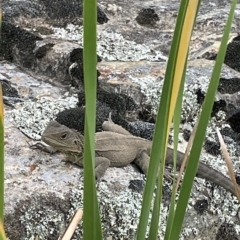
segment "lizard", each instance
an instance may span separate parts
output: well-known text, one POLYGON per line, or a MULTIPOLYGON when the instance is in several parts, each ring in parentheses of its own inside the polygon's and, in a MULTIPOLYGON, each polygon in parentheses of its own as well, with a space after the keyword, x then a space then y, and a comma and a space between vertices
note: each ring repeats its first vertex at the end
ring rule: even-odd
MULTIPOLYGON (((132 162, 139 166, 145 175, 147 175, 149 164, 152 142, 146 139, 134 136, 125 129, 108 119, 108 121, 104 121, 102 127, 104 131, 95 133, 95 176, 98 181, 105 173, 108 167, 124 167, 132 162)), ((84 137, 80 133, 61 124, 54 120, 49 122, 42 135, 42 141, 50 146, 53 152, 58 150, 66 155, 66 160, 75 164, 83 168, 83 146, 84 137)), ((203 163, 200 160, 196 176, 210 181, 222 187, 236 196, 234 186, 231 180, 220 172, 203 163)), ((166 154, 166 164, 173 164, 173 149, 168 146, 166 154)), ((177 151, 177 166, 180 167, 183 160, 184 153, 177 151)))

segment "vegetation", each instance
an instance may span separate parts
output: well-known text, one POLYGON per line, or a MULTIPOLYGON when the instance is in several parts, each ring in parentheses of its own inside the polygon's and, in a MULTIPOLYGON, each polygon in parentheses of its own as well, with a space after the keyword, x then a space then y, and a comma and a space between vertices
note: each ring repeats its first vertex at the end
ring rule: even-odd
MULTIPOLYGON (((183 90, 188 54, 189 44, 195 21, 199 7, 201 1, 188 0, 182 1, 180 6, 166 72, 164 84, 158 112, 153 141, 153 145, 151 154, 149 171, 143 197, 143 203, 136 239, 141 240, 145 239, 147 226, 152 203, 154 203, 149 234, 149 239, 157 239, 161 206, 162 191, 166 149, 170 126, 174 119, 174 137, 175 155, 174 159, 176 163, 176 156, 183 90), (155 196, 153 195, 156 184, 157 188, 155 196)), ((94 138, 96 114, 96 67, 97 63, 96 48, 96 0, 84 0, 84 77, 86 98, 84 156, 84 222, 83 226, 84 234, 84 239, 98 240, 102 240, 102 230, 96 191, 95 182, 94 163, 95 159, 95 143, 94 138)), ((165 235, 165 239, 179 239, 187 205, 193 182, 196 173, 200 154, 212 108, 221 70, 225 55, 228 38, 237 1, 233 0, 231 8, 222 39, 216 62, 202 108, 192 145, 187 164, 186 169, 178 199, 175 196, 177 184, 174 182, 173 186, 170 210, 165 235)), ((6 239, 3 228, 4 212, 4 129, 2 92, 0 87, 0 239, 6 239)))
POLYGON ((3 227, 4 215, 4 123, 3 106, 2 89, 0 83, 0 240, 6 239, 3 227))
MULTIPOLYGON (((174 117, 174 129, 175 163, 176 161, 176 156, 180 117, 182 99, 189 45, 196 17, 201 1, 186 0, 181 2, 179 10, 172 44, 169 56, 165 78, 156 121, 149 170, 143 198, 142 210, 137 233, 136 240, 144 240, 146 236, 146 232, 152 201, 154 201, 153 212, 149 235, 149 239, 157 239, 158 233, 164 171, 166 149, 170 125, 174 117), (155 198, 153 192, 157 183, 157 189, 155 198), (158 170, 160 166, 160 171, 158 176, 158 170)), ((179 197, 177 201, 175 196, 176 190, 176 185, 174 181, 173 187, 170 211, 166 230, 165 239, 179 239, 187 205, 194 179, 196 175, 199 158, 212 108, 219 80, 221 69, 224 59, 230 30, 237 1, 233 1, 217 58, 199 119, 198 124, 189 157, 179 197)), ((94 146, 94 138, 95 122, 88 117, 92 115, 95 121, 95 110, 96 94, 95 83, 96 77, 92 75, 89 77, 92 72, 96 72, 96 54, 93 50, 97 44, 92 42, 96 40, 96 33, 92 33, 92 40, 90 37, 90 31, 95 31, 94 23, 88 19, 84 18, 84 68, 85 84, 86 102, 87 115, 85 121, 86 132, 85 141, 85 151, 89 151, 85 155, 85 166, 84 171, 88 171, 93 179, 85 180, 84 188, 88 188, 92 195, 84 196, 84 216, 87 215, 84 219, 84 232, 91 232, 92 239, 103 239, 100 231, 101 225, 99 219, 96 198, 94 182, 94 153, 94 149, 90 148, 94 146), (88 228, 87 222, 91 220, 91 227, 88 228), (90 219, 90 216, 95 216, 95 219, 90 219)), ((93 0, 84 2, 84 16, 96 16, 96 1, 93 0)), ((83 234, 85 240, 87 235, 83 234)), ((84 176, 91 176, 85 173, 84 176)))

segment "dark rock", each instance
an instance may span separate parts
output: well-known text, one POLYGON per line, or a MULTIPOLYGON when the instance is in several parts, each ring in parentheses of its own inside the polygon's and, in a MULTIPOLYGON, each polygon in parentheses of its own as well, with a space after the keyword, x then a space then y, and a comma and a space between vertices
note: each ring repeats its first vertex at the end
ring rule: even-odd
MULTIPOLYGON (((240 109, 238 108, 239 102, 238 92, 240 88, 239 87, 238 80, 239 79, 236 78, 232 79, 223 79, 222 81, 222 85, 220 85, 220 91, 224 92, 224 94, 220 95, 220 100, 214 102, 212 111, 211 116, 215 116, 217 120, 218 118, 217 113, 220 111, 224 111, 226 114, 226 120, 227 120, 234 132, 240 133, 240 109), (232 87, 231 82, 232 82, 235 87, 232 87)), ((202 93, 200 89, 197 93, 198 104, 202 104, 203 102, 205 97, 203 93, 202 93)), ((233 137, 233 139, 236 138, 237 137, 233 137)))
MULTIPOLYGON (((39 74, 51 78, 51 81, 56 82, 59 86, 59 83, 66 85, 70 85, 83 89, 83 49, 79 47, 79 45, 73 42, 59 40, 57 39, 45 39, 41 41, 37 41, 37 43, 35 38, 28 46, 23 46, 22 48, 29 48, 29 53, 27 56, 22 54, 21 53, 21 46, 15 45, 14 51, 12 55, 12 59, 18 64, 23 67, 30 68, 34 73, 39 74), (30 63, 27 65, 23 63, 30 63)), ((101 59, 98 55, 97 60, 101 62, 101 59)), ((97 70, 97 76, 101 75, 97 70)), ((9 50, 14 47, 9 46, 9 50)), ((24 51, 28 52, 27 50, 24 51)))
POLYGON ((152 123, 144 122, 140 121, 136 121, 134 122, 130 122, 128 126, 128 131, 132 133, 133 135, 137 136, 150 140, 152 140, 153 136, 154 128, 155 125, 152 123))
POLYGON ((52 1, 44 0, 39 0, 39 3, 45 7, 44 10, 46 11, 47 19, 55 20, 54 22, 55 26, 64 26, 68 23, 76 22, 76 18, 78 18, 83 15, 82 14, 83 7, 82 5, 82 1, 75 0, 71 1, 65 0, 52 1))
MULTIPOLYGON (((47 19, 51 19, 52 22, 53 20, 54 25, 57 26, 63 27, 70 23, 78 24, 82 24, 82 20, 83 10, 82 1, 74 0, 73 1, 63 0, 54 1, 40 0, 40 4, 44 4, 47 17, 47 19)), ((107 22, 109 20, 104 12, 97 5, 97 21, 99 24, 103 24, 107 22)))
POLYGON ((240 176, 236 176, 236 181, 239 186, 240 184, 240 176))
MULTIPOLYGON (((108 92, 103 89, 99 88, 97 91, 97 100, 108 105, 115 113, 120 116, 125 118, 130 121, 135 120, 137 116, 137 106, 134 100, 130 97, 123 94, 112 93, 108 92)), ((85 105, 85 94, 82 90, 78 95, 79 102, 77 106, 81 106, 85 105)), ((114 114, 112 114, 114 118, 114 114)))
MULTIPOLYGON (((3 7, 3 16, 4 20, 12 23, 15 22, 21 22, 21 18, 25 18, 29 19, 34 18, 38 18, 43 20, 49 23, 54 26, 63 27, 70 23, 82 24, 82 12, 83 10, 82 1, 75 0, 69 1, 65 0, 51 1, 44 0, 32 1, 7 1, 9 0, 3 2, 2 9, 3 7)), ((97 7, 97 22, 100 24, 106 23, 109 20, 106 15, 101 8, 97 7)))
MULTIPOLYGON (((75 48, 77 49, 73 49, 70 53, 69 60, 71 65, 70 65, 69 69, 69 73, 71 77, 72 81, 72 85, 79 88, 79 89, 83 89, 84 87, 84 83, 83 85, 84 80, 83 67, 83 49, 81 48, 75 48)), ((101 57, 97 56, 97 62, 101 62, 102 61, 101 57)), ((97 69, 97 77, 101 76, 100 75, 100 73, 97 69)))
MULTIPOLYGON (((83 107, 79 107, 77 108, 73 108, 65 110, 57 114, 56 118, 55 120, 64 125, 72 129, 74 129, 82 133, 83 135, 84 131, 84 130, 85 108, 83 107)), ((96 132, 102 131, 102 126, 103 122, 107 120, 109 116, 110 112, 113 121, 118 124, 123 125, 126 127, 128 123, 124 119, 120 119, 120 118, 116 113, 116 112, 111 109, 107 104, 99 102, 97 102, 96 123, 96 132)))
POLYGON ((17 211, 13 213, 15 214, 8 214, 5 216, 4 217, 4 225, 5 232, 9 239, 20 239, 24 236, 26 236, 26 230, 23 225, 19 218, 22 215, 17 211))
POLYGON ((134 179, 136 180, 130 180, 129 183, 129 189, 130 189, 135 192, 142 192, 144 188, 145 182, 142 180, 134 179))
MULTIPOLYGON (((225 58, 224 63, 233 69, 237 71, 240 71, 240 61, 239 63, 240 51, 239 49, 240 45, 240 35, 236 37, 228 44, 225 58)), ((215 53, 205 53, 205 55, 201 57, 204 57, 209 60, 215 60, 217 56, 217 54, 215 53)))
POLYGON ((188 142, 190 138, 191 134, 191 131, 187 129, 184 128, 183 131, 183 136, 184 140, 188 142))
POLYGON ((240 42, 239 38, 240 38, 239 36, 235 38, 234 37, 233 41, 228 44, 227 49, 226 55, 225 58, 224 63, 233 69, 239 72, 240 70, 240 60, 239 62, 240 56, 240 42))
MULTIPOLYGON (((220 78, 219 82, 218 91, 223 94, 228 93, 228 94, 232 94, 240 91, 240 78, 234 78, 230 79, 220 78)), ((240 45, 239 46, 240 48, 240 45)))
MULTIPOLYGON (((139 121, 133 122, 129 122, 127 121, 118 114, 116 110, 110 108, 108 104, 97 101, 96 126, 96 132, 98 132, 102 131, 102 126, 103 122, 107 120, 109 116, 110 112, 111 114, 111 118, 113 122, 119 125, 120 125, 134 135, 137 136, 151 140, 152 140, 154 128, 154 124, 153 124, 146 122, 139 121)), ((84 131, 84 120, 85 108, 83 107, 79 107, 77 108, 73 108, 65 110, 57 114, 56 118, 55 120, 64 125, 72 129, 74 129, 82 133, 83 135, 84 131)))
POLYGON ((153 26, 160 20, 157 14, 156 14, 154 9, 150 8, 145 8, 141 9, 136 18, 136 20, 140 25, 149 26, 153 26))
POLYGON ((82 106, 81 108, 73 108, 65 110, 57 114, 56 118, 55 120, 61 124, 66 126, 72 129, 74 129, 82 133, 83 135, 84 130, 84 126, 85 110, 82 106))
POLYGON ((208 60, 215 60, 217 55, 216 52, 212 52, 208 51, 210 52, 206 52, 200 57, 197 58, 204 58, 208 60))
POLYGON ((226 101, 221 99, 222 100, 216 101, 214 102, 212 111, 211 115, 212 117, 217 115, 216 114, 220 111, 225 111, 226 113, 227 109, 227 105, 226 101))
MULTIPOLYGON (((65 125, 70 128, 75 129, 80 132, 83 133, 84 125, 84 119, 85 109, 82 105, 82 107, 68 109, 61 112, 57 114, 56 121, 57 121, 62 124, 65 125)), ((98 101, 97 103, 96 124, 96 131, 102 131, 102 123, 108 119, 109 117, 110 112, 111 114, 111 118, 114 122, 115 123, 120 125, 127 129, 128 129, 128 123, 116 109, 112 109, 107 103, 98 101)))
POLYGON ((97 6, 97 21, 99 24, 103 24, 108 22, 109 19, 108 18, 105 13, 101 10, 102 9, 97 6))
POLYGON ((152 114, 152 106, 148 104, 146 104, 142 110, 141 108, 141 111, 139 113, 139 119, 145 122, 154 123, 155 123, 155 118, 152 114))
MULTIPOLYGON (((221 99, 221 100, 218 101, 214 101, 214 102, 211 115, 212 117, 217 115, 216 114, 221 110, 224 111, 226 111, 226 105, 227 105, 226 101, 221 99)), ((197 103, 199 104, 203 104, 205 97, 205 93, 204 95, 200 89, 196 92, 197 96, 197 103)))
POLYGON ((240 133, 240 111, 238 112, 237 112, 231 116, 228 120, 229 123, 231 127, 235 132, 240 133))
POLYGON ((215 142, 208 140, 206 140, 204 146, 205 149, 207 153, 208 153, 215 156, 219 155, 221 152, 220 148, 220 144, 219 142, 215 142))
POLYGON ((198 104, 202 104, 204 100, 205 96, 202 92, 201 89, 198 89, 196 92, 197 98, 197 102, 198 104))
POLYGON ((13 24, 2 21, 2 30, 0 42, 1 46, 0 51, 0 60, 9 60, 18 63, 25 68, 31 68, 33 64, 35 56, 34 57, 33 50, 34 50, 36 41, 41 40, 42 40, 42 38, 31 33, 25 30, 15 26, 13 24), (16 55, 16 51, 17 49, 17 53, 16 55))
MULTIPOLYGON (((240 134, 236 132, 231 128, 227 127, 224 128, 220 131, 223 136, 226 137, 227 137, 237 142, 239 142, 240 140, 240 134)), ((224 137, 225 143, 226 141, 224 137)))
MULTIPOLYGON (((36 42, 36 45, 34 49, 34 58, 32 62, 31 70, 36 74, 42 75, 46 77, 51 79, 51 82, 55 82, 58 86, 60 83, 65 85, 69 85, 72 83, 72 79, 69 73, 69 68, 71 64, 69 57, 71 52, 75 49, 79 48, 79 45, 77 43, 66 41, 55 39, 48 39, 48 38, 41 41, 36 42)), ((19 65, 21 66, 21 59, 19 59, 19 65)))
POLYGON ((194 208, 197 212, 197 213, 201 215, 202 214, 208 209, 208 205, 209 205, 207 200, 203 199, 201 200, 197 200, 195 204, 194 203, 194 208))
POLYGON ((27 200, 22 200, 18 203, 13 215, 9 214, 5 216, 5 230, 7 235, 9 239, 28 239, 33 235, 29 236, 28 233, 28 229, 31 228, 31 234, 34 234, 40 238, 41 240, 43 236, 50 240, 54 240, 59 234, 62 231, 61 226, 66 225, 68 220, 67 218, 69 210, 71 206, 70 202, 67 198, 63 199, 59 198, 52 193, 47 195, 41 195, 37 194, 33 196, 27 200), (42 228, 40 232, 37 227, 40 218, 46 225, 45 232, 42 228), (22 221, 18 220, 22 218, 22 221), (49 231, 50 228, 53 231, 49 231), (56 218, 57 215, 58 221, 56 218))
POLYGON ((239 236, 237 234, 233 224, 228 223, 224 222, 220 227, 218 230, 217 234, 215 239, 218 240, 239 240, 239 236))
POLYGON ((3 96, 10 97, 20 98, 20 97, 16 88, 13 87, 10 81, 4 80, 0 80, 0 82, 2 86, 3 96))
POLYGON ((41 8, 43 8, 35 1, 13 1, 7 0, 2 2, 3 16, 4 21, 14 23, 15 20, 23 17, 23 16, 26 18, 35 18, 40 17, 42 16, 42 12, 41 8))
POLYGON ((23 100, 19 95, 17 89, 14 87, 13 87, 11 82, 6 80, 0 80, 0 85, 2 85, 3 99, 4 104, 5 104, 9 106, 14 107, 14 105, 18 102, 22 102, 23 100))
POLYGON ((47 43, 45 44, 44 44, 40 47, 35 50, 34 53, 37 59, 41 59, 41 58, 45 57, 45 56, 47 53, 54 45, 53 43, 47 43))

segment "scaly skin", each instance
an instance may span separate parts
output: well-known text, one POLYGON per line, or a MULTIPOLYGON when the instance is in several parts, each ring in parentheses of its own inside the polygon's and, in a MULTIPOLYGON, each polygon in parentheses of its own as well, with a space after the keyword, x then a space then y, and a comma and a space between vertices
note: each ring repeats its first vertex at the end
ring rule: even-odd
MULTIPOLYGON (((95 168, 96 178, 98 179, 102 177, 109 166, 118 167, 122 167, 127 165, 132 162, 137 164, 145 174, 147 174, 149 163, 149 158, 152 142, 142 138, 134 136, 120 126, 115 124, 110 120, 103 122, 103 132, 97 132, 95 136, 96 144, 95 149, 96 157, 95 168)), ((46 128, 42 136, 43 141, 55 149, 66 154, 67 160, 83 167, 83 136, 79 133, 55 121, 51 121, 46 128)), ((198 177, 206 179, 224 188, 236 196, 235 190, 233 184, 230 179, 225 176, 221 173, 215 170, 200 161, 197 172, 198 177)), ((173 150, 168 147, 166 157, 166 164, 173 162, 173 150)), ((181 166, 184 154, 178 151, 177 158, 177 167, 181 166)))

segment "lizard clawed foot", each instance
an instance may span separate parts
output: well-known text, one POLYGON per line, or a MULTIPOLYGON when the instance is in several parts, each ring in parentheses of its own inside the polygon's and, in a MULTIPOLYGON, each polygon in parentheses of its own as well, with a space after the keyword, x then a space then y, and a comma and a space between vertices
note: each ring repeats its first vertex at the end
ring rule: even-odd
POLYGON ((178 176, 174 176, 174 174, 173 174, 166 169, 165 169, 164 173, 164 177, 165 177, 169 180, 173 181, 175 177, 175 181, 177 177, 178 176))
POLYGON ((38 149, 48 153, 55 153, 57 150, 54 148, 50 146, 45 144, 42 142, 37 142, 36 144, 30 145, 30 149, 38 149))

